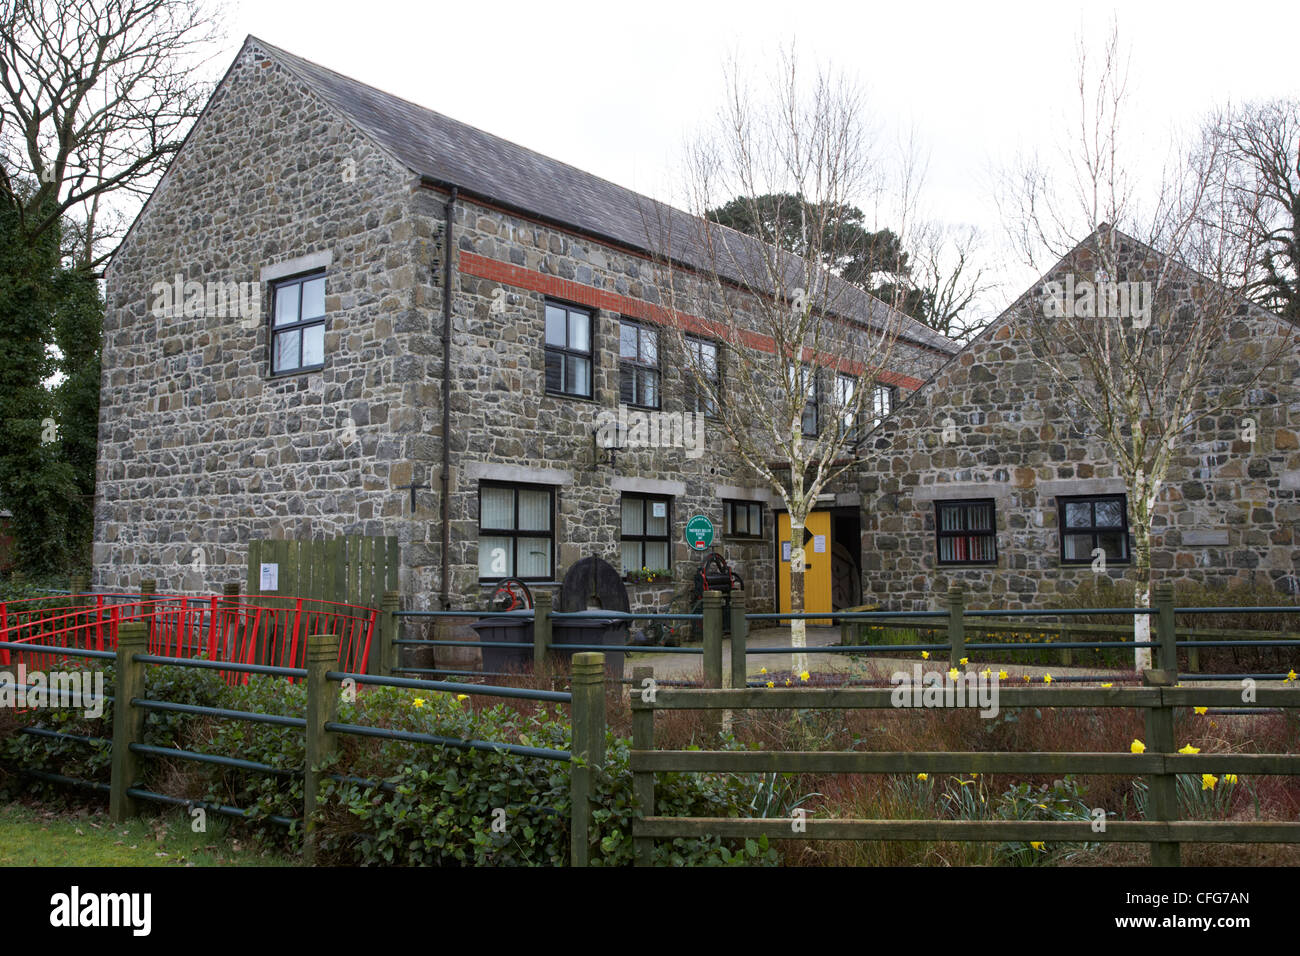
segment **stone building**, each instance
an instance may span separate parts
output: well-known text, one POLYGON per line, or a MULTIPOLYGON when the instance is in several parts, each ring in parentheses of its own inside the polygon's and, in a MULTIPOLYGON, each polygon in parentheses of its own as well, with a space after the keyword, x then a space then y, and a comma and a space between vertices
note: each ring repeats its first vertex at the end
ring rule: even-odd
MULTIPOLYGON (((907 399, 871 435, 861 465, 865 593, 893 610, 935 609, 950 584, 963 583, 979 607, 1046 606, 1102 573, 1114 580, 1132 578, 1132 501, 1110 448, 1062 382, 1033 355, 1033 343, 1024 336, 1026 311, 1044 308, 1044 290, 1069 287, 1076 275, 1092 277, 1097 268, 1094 234, 1008 308, 1004 314, 907 399)), ((1152 569, 1160 579, 1223 586, 1239 583, 1300 594, 1300 447, 1300 349, 1291 323, 1245 302, 1237 302, 1225 343, 1215 356, 1210 388, 1234 397, 1222 412, 1190 422, 1177 440, 1168 476, 1153 514, 1152 569)), ((1153 250, 1115 232, 1126 281, 1152 283, 1164 260, 1153 250)), ((1173 309, 1192 307, 1210 285, 1184 272, 1170 285, 1173 309)))
MULTIPOLYGON (((772 493, 730 454, 706 421, 703 447, 630 448, 611 456, 596 446, 600 415, 624 402, 671 414, 696 412, 660 324, 662 304, 646 248, 645 199, 601 179, 342 76, 249 37, 111 262, 107 279, 94 561, 96 586, 126 589, 154 577, 162 590, 209 591, 242 578, 250 539, 321 539, 347 533, 398 538, 407 607, 480 607, 497 580, 513 574, 544 588, 581 557, 594 554, 629 568, 671 568, 680 583, 698 559, 683 539, 687 518, 705 514, 760 605, 772 603, 780 558, 772 493)), ((891 372, 882 378, 877 404, 885 412, 956 353, 953 342, 907 320, 891 372)), ((852 583, 861 579, 861 493, 849 481, 823 501, 832 552, 852 583)), ((871 297, 859 294, 852 307, 863 322, 897 318, 871 297)), ((631 586, 634 606, 653 607, 673 590, 663 584, 631 586)), ((717 348, 702 337, 691 348, 717 348)))

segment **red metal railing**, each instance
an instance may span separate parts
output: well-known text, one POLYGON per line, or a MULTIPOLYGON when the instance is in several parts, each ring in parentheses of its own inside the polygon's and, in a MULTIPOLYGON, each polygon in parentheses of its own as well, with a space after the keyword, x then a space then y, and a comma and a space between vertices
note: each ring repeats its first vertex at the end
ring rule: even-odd
MULTIPOLYGON (((271 596, 245 598, 162 595, 87 594, 0 601, 0 641, 95 650, 115 650, 119 626, 128 622, 145 622, 149 630, 149 653, 162 656, 197 657, 229 662, 303 668, 309 634, 334 634, 339 640, 339 666, 346 671, 365 673, 378 616, 377 609, 312 599, 271 596)), ((56 655, 46 652, 27 652, 0 647, 0 666, 26 665, 29 670, 46 670, 56 655)), ((227 674, 228 680, 246 682, 248 674, 227 674)))

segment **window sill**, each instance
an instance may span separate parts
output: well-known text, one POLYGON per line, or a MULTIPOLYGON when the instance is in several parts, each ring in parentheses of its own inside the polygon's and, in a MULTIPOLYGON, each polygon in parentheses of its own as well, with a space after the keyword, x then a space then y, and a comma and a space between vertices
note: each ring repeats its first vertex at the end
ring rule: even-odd
POLYGON ((592 396, 548 391, 544 391, 544 397, 549 398, 559 399, 599 404, 598 400, 592 396))
POLYGON ((268 377, 268 380, 273 381, 291 378, 316 373, 324 370, 325 364, 277 372, 271 372, 268 377))

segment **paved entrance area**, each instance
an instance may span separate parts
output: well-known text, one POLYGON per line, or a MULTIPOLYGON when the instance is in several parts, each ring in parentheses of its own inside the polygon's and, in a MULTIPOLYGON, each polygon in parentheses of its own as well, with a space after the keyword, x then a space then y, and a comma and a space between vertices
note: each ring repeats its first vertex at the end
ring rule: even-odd
MULTIPOLYGON (((845 675, 852 679, 888 679, 890 674, 899 670, 908 670, 921 659, 918 652, 903 652, 896 655, 861 655, 842 652, 817 654, 816 648, 840 644, 840 629, 832 627, 808 627, 806 631, 810 674, 813 681, 820 675, 845 675)), ((1094 675, 1103 681, 1119 676, 1132 676, 1117 671, 1092 668, 1017 664, 1013 652, 976 654, 971 657, 971 664, 981 671, 986 666, 1008 671, 1009 679, 1020 680, 1024 675, 1041 680, 1044 675, 1080 677, 1094 675)), ((630 677, 632 666, 652 666, 656 677, 666 680, 701 680, 703 671, 702 655, 696 654, 669 653, 633 653, 628 655, 625 673, 630 677)), ((782 678, 791 674, 794 662, 793 655, 748 653, 747 658, 747 675, 752 682, 764 677, 762 670, 782 678)), ((751 631, 747 645, 752 653, 753 648, 790 646, 791 640, 789 627, 770 627, 751 631)), ((723 665, 724 681, 730 681, 730 638, 723 637, 723 665)), ((944 652, 932 652, 931 661, 944 662, 944 652)), ((697 642, 687 646, 700 647, 697 642)))

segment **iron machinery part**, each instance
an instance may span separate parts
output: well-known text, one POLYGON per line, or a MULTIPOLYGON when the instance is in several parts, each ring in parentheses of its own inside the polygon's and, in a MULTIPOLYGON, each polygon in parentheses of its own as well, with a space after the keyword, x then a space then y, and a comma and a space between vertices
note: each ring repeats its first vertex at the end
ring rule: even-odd
POLYGON ((509 577, 501 580, 493 594, 490 602, 493 610, 497 612, 530 609, 534 606, 530 589, 523 580, 513 577, 509 577))

